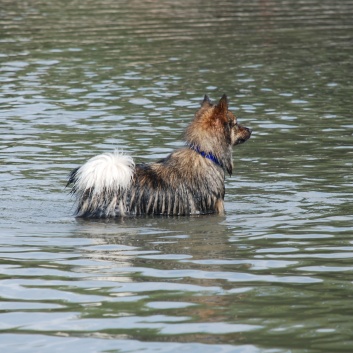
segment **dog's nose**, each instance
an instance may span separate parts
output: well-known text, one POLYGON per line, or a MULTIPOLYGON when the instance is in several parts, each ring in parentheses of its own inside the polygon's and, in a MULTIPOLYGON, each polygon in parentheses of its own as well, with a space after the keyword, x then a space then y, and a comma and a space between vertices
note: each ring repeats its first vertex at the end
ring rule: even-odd
POLYGON ((251 136, 252 133, 252 129, 248 128, 246 128, 246 129, 251 136))

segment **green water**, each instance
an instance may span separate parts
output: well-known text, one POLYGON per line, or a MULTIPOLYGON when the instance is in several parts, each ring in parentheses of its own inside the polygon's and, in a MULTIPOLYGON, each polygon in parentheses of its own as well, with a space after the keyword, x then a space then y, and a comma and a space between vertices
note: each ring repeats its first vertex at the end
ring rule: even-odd
POLYGON ((0 211, 0 349, 5 352, 218 352, 254 353, 291 352, 353 352, 352 294, 353 250, 352 174, 353 52, 353 1, 195 1, 111 1, 11 1, 0 3, 0 211), (109 221, 82 221, 73 218, 73 201, 64 186, 70 170, 96 154, 118 148, 132 155, 136 161, 152 161, 181 146, 182 133, 206 93, 215 100, 227 93, 232 111, 236 113, 240 123, 253 129, 251 140, 234 149, 234 175, 226 180, 226 215, 188 218, 144 218, 109 221))

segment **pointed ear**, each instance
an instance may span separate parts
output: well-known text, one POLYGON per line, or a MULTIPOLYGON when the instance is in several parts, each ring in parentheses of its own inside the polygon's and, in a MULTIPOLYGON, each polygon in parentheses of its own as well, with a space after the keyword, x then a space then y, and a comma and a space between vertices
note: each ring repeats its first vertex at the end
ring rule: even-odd
POLYGON ((202 100, 201 106, 207 105, 211 106, 212 104, 211 100, 210 99, 207 94, 204 96, 203 102, 202 100))
POLYGON ((217 112, 221 115, 225 117, 228 111, 228 100, 226 94, 224 94, 219 101, 216 107, 217 112))

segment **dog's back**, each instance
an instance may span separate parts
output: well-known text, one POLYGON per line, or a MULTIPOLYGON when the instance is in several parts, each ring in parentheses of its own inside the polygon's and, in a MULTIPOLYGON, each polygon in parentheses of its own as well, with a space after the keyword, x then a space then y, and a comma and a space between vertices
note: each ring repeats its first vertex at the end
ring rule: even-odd
POLYGON ((222 212, 223 208, 224 188, 224 173, 223 169, 191 149, 186 148, 175 152, 159 162, 148 165, 146 164, 136 165, 135 174, 129 193, 128 202, 130 206, 129 213, 134 214, 156 214, 175 215, 204 214, 218 212, 222 212))

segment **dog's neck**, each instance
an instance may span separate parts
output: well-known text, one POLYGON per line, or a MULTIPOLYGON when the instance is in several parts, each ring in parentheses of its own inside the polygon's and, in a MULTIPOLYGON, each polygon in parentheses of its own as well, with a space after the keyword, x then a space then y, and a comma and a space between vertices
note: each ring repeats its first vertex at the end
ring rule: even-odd
POLYGON ((190 149, 191 149, 198 153, 203 157, 210 160, 222 168, 223 168, 223 166, 222 164, 216 156, 210 152, 201 151, 199 147, 199 146, 191 144, 190 146, 189 144, 190 149))

